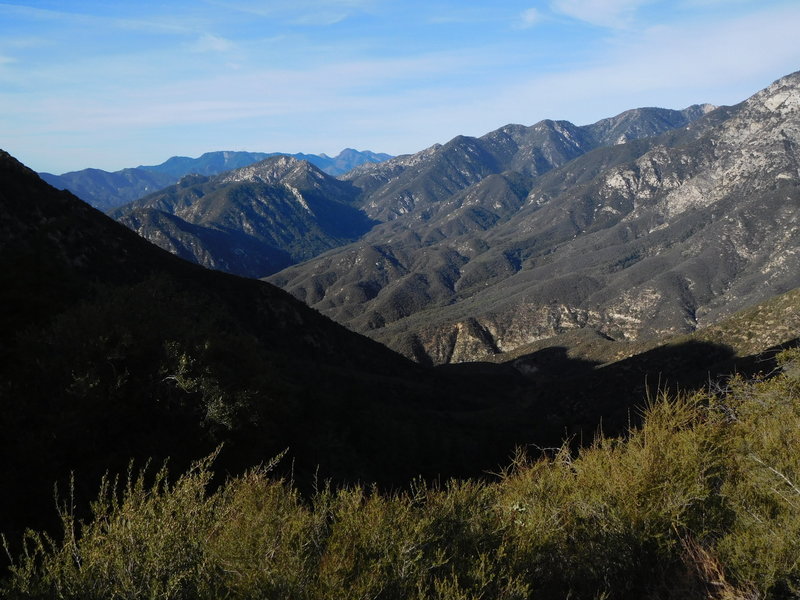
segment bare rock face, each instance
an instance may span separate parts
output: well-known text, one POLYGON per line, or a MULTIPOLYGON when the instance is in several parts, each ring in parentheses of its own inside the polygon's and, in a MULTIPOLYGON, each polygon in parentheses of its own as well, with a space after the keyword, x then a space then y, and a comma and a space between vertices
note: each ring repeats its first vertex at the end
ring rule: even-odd
POLYGON ((313 180, 320 181, 324 180, 324 174, 306 161, 301 161, 289 156, 279 156, 218 175, 217 181, 220 184, 241 182, 288 185, 297 180, 313 180))
POLYGON ((352 174, 368 213, 384 221, 357 243, 277 274, 272 280, 330 316, 421 361, 439 363, 475 360, 575 329, 588 328, 613 339, 633 340, 693 331, 747 306, 800 285, 800 159, 800 74, 785 77, 736 107, 693 107, 678 126, 654 130, 641 124, 642 114, 628 113, 583 129, 559 122, 544 122, 531 128, 510 126, 476 140, 459 139, 416 156, 368 166, 352 174), (502 163, 502 173, 486 174, 502 163), (661 135, 636 138, 643 131, 661 135), (493 167, 480 155, 493 156, 493 167))

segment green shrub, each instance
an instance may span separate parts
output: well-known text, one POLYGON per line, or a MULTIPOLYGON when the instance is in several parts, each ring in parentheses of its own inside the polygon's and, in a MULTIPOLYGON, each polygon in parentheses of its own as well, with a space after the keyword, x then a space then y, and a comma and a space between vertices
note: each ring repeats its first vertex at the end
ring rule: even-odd
POLYGON ((215 523, 216 496, 206 496, 206 490, 211 474, 207 468, 210 458, 196 464, 173 484, 169 483, 166 467, 157 472, 148 485, 145 469, 137 475, 130 474, 123 489, 109 479, 104 479, 98 498, 92 505, 92 519, 87 523, 76 523, 72 506, 64 504, 60 511, 64 538, 58 543, 45 534, 27 532, 23 556, 11 569, 16 592, 34 597, 79 598, 194 598, 203 577, 207 538, 215 523))
POLYGON ((77 522, 71 503, 61 504, 62 536, 58 539, 30 531, 1 588, 6 596, 28 598, 164 598, 389 599, 664 598, 756 599, 796 597, 800 591, 800 352, 790 351, 781 355, 781 374, 761 381, 731 380, 725 392, 660 398, 646 408, 644 424, 621 439, 599 438, 592 446, 572 454, 566 445, 550 457, 532 461, 522 456, 495 482, 453 481, 440 486, 414 482, 406 492, 385 493, 358 485, 336 490, 327 486, 304 498, 290 482, 270 478, 269 467, 255 469, 211 490, 210 456, 171 483, 164 468, 152 476, 130 473, 123 487, 106 478, 87 522, 77 522))
POLYGON ((736 444, 722 493, 738 515, 736 521, 719 543, 720 556, 740 580, 750 582, 762 597, 796 597, 800 592, 800 351, 792 350, 779 354, 779 363, 784 371, 783 375, 755 384, 735 379, 726 398, 733 416, 730 434, 736 444))

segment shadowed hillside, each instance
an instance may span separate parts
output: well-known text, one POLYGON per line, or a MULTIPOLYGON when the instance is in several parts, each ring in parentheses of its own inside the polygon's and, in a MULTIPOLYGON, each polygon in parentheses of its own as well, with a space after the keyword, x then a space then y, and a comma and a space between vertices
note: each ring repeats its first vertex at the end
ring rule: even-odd
POLYGON ((129 460, 170 458, 177 469, 224 442, 220 466, 236 472, 289 448, 288 465, 300 480, 309 481, 314 473, 346 480, 404 481, 415 475, 490 468, 509 452, 506 440, 487 438, 474 423, 454 423, 451 414, 477 402, 460 384, 452 385, 387 349, 336 324, 271 285, 203 269, 164 252, 66 192, 56 191, 4 152, 0 160, 0 247, 2 319, 0 390, 4 409, 0 418, 0 476, 17 493, 3 495, 1 532, 48 514, 53 481, 63 482, 73 470, 80 474, 80 484, 90 490, 105 470, 123 471, 129 460))

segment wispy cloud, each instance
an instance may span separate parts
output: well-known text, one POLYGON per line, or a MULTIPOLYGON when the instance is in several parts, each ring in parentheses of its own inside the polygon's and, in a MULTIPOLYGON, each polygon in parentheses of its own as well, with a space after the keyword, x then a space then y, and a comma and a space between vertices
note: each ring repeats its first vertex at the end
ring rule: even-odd
MULTIPOLYGON (((432 2, 429 7, 429 15, 423 19, 425 23, 451 25, 468 25, 506 22, 509 16, 508 12, 489 4, 480 6, 470 5, 466 3, 459 4, 455 6, 449 5, 438 6, 432 2)), ((516 14, 512 9, 511 13, 515 18, 516 14)))
POLYGON ((341 22, 347 19, 351 14, 345 11, 325 10, 326 11, 312 12, 301 15, 291 19, 291 23, 298 25, 311 26, 330 26, 341 22))
POLYGON ((112 17, 80 11, 60 10, 37 8, 16 4, 0 3, 0 15, 4 14, 39 21, 47 21, 64 25, 84 25, 107 28, 111 27, 133 31, 176 33, 185 33, 193 30, 185 15, 170 19, 165 18, 153 19, 130 17, 112 17))
POLYGON ((677 0, 676 5, 682 7, 694 8, 701 7, 708 7, 737 5, 752 4, 756 4, 764 0, 677 0))
POLYGON ((24 50, 34 48, 41 48, 53 45, 53 40, 40 36, 3 36, 0 40, 0 47, 7 49, 24 50))
POLYGON ((44 9, 10 3, 0 3, 0 14, 19 16, 23 16, 28 18, 49 19, 58 19, 70 13, 48 9, 44 9))
POLYGON ((603 27, 620 28, 629 25, 638 9, 653 0, 552 0, 550 6, 554 11, 584 22, 603 27))
MULTIPOLYGON (((185 125, 194 126, 244 120, 273 118, 290 123, 316 118, 327 120, 333 115, 346 113, 351 116, 361 112, 375 112, 394 101, 399 112, 412 94, 419 93, 420 103, 431 103, 431 92, 438 86, 446 86, 447 77, 457 77, 480 61, 480 57, 465 55, 460 52, 440 52, 413 57, 336 62, 298 70, 267 68, 220 72, 213 75, 199 74, 194 78, 132 89, 126 81, 141 74, 132 71, 124 82, 111 83, 87 97, 82 87, 62 92, 57 99, 50 96, 26 101, 25 115, 45 131, 69 131, 96 132, 101 129, 122 132, 140 127, 157 128, 185 125), (408 90, 398 94, 398 87, 408 90)), ((104 63, 99 62, 94 65, 100 73, 111 70, 117 62, 111 57, 104 63)), ((457 102, 460 89, 453 87, 450 101, 457 102)), ((40 74, 43 79, 49 78, 51 71, 40 74)))
POLYGON ((292 2, 269 2, 246 0, 207 0, 210 4, 259 17, 276 19, 300 25, 317 26, 327 26, 340 22, 357 13, 370 10, 375 5, 375 0, 296 0, 292 2))
POLYGON ((236 46, 233 42, 222 37, 215 35, 206 33, 189 46, 191 51, 200 53, 211 52, 224 53, 232 50, 236 46))
POLYGON ((527 82, 507 87, 497 96, 497 109, 509 115, 530 115, 531 108, 536 106, 540 117, 562 118, 585 123, 637 106, 659 106, 681 108, 693 103, 706 102, 721 104, 739 101, 776 78, 797 69, 800 62, 800 51, 794 39, 800 21, 800 6, 792 4, 734 18, 700 22, 690 26, 676 24, 656 26, 624 36, 594 59, 594 64, 530 78, 527 82))
POLYGON ((527 29, 532 27, 541 22, 542 18, 541 12, 535 8, 528 8, 519 15, 519 20, 516 27, 523 29, 527 29))

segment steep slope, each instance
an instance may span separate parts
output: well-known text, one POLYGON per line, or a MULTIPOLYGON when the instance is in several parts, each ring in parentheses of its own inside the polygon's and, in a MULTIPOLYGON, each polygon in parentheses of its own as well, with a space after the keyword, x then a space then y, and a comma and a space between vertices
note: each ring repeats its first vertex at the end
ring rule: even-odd
MULTIPOLYGON (((691 107, 683 111, 639 109, 581 128, 566 122, 543 121, 531 127, 510 125, 478 139, 459 136, 447 144, 413 155, 385 161, 390 156, 347 149, 334 157, 295 154, 334 173, 361 165, 339 182, 317 176, 291 174, 293 167, 284 173, 289 179, 280 182, 280 177, 260 178, 247 168, 252 161, 269 155, 243 152, 213 152, 194 159, 174 157, 161 165, 137 168, 148 172, 147 177, 175 177, 188 172, 207 176, 239 166, 237 175, 206 180, 193 175, 175 185, 112 212, 119 220, 162 247, 206 266, 246 276, 262 277, 360 237, 373 223, 353 210, 357 203, 372 220, 390 222, 402 215, 408 216, 395 227, 413 228, 424 236, 426 225, 447 218, 444 235, 491 227, 520 208, 534 178, 598 146, 612 144, 682 126, 706 111, 708 107, 691 107), (466 190, 491 178, 477 193, 483 197, 476 208, 473 200, 456 215, 451 210, 461 207, 466 190), (314 209, 298 213, 294 190, 317 199, 314 209), (501 207, 491 196, 493 183, 517 197, 501 207), (153 214, 155 209, 171 216, 153 214)), ((130 183, 126 199, 144 190, 142 181, 130 183)), ((122 175, 93 172, 94 176, 116 181, 122 175)), ((82 173, 69 174, 73 187, 81 183, 82 173)), ((110 184, 97 192, 101 195, 110 193, 110 184)), ((279 163, 293 160, 272 157, 279 163)), ((51 183, 60 184, 54 176, 49 176, 51 183)), ((269 169, 262 160, 260 170, 269 169)))
POLYGON ((247 166, 273 156, 291 156, 300 160, 307 160, 329 175, 340 175, 361 164, 386 160, 390 155, 347 148, 334 157, 325 155, 248 152, 242 151, 222 151, 208 152, 196 158, 175 156, 158 165, 142 166, 111 172, 91 168, 57 175, 49 173, 40 173, 41 177, 56 188, 68 190, 98 209, 108 212, 132 201, 178 182, 182 177, 192 174, 211 176, 227 171, 247 166))
MULTIPOLYGON (((767 377, 775 374, 775 355, 782 350, 800 345, 800 289, 795 289, 725 318, 713 325, 689 334, 644 341, 617 341, 590 339, 590 329, 572 330, 549 340, 541 340, 507 355, 495 355, 493 359, 513 366, 535 384, 536 393, 528 395, 529 409, 553 425, 583 436, 600 417, 606 432, 623 430, 632 418, 631 407, 642 407, 642 398, 656 398, 659 392, 693 389, 724 389, 731 375, 767 377)), ((548 432, 540 430, 533 438, 545 440, 548 432)), ((468 365, 444 365, 445 369, 468 368, 468 365)))
POLYGON ((800 287, 735 313, 713 324, 690 333, 663 338, 635 340, 613 340, 598 334, 590 328, 571 329, 559 334, 520 346, 511 351, 487 356, 488 361, 509 364, 533 380, 563 381, 575 376, 574 365, 587 364, 615 370, 623 364, 626 369, 640 372, 642 376, 638 383, 643 383, 647 374, 660 373, 674 382, 680 380, 686 385, 689 373, 698 382, 708 381, 709 373, 732 373, 737 369, 766 372, 770 369, 769 362, 759 362, 770 348, 780 349, 800 343, 800 287), (684 359, 679 365, 640 359, 655 349, 677 348, 692 345, 727 349, 728 364, 713 364, 708 357, 684 359), (752 361, 750 357, 759 357, 759 361, 752 361))
POLYGON ((123 472, 131 459, 160 461, 168 456, 176 469, 224 444, 219 468, 236 472, 264 461, 289 447, 287 467, 299 481, 310 482, 318 468, 320 476, 348 480, 365 479, 395 484, 419 474, 479 472, 497 465, 509 451, 509 440, 471 418, 482 384, 468 386, 424 369, 376 343, 330 321, 272 285, 201 268, 161 250, 65 191, 56 191, 6 153, 0 154, 0 357, 0 476, 7 491, 0 500, 0 530, 8 534, 52 514, 53 482, 62 490, 71 471, 76 472, 76 496, 94 494, 99 477, 106 471, 123 472))
MULTIPOLYGON (((783 79, 726 114, 723 123, 684 132, 659 140, 635 161, 604 170, 587 185, 565 188, 563 184, 585 174, 597 156, 586 156, 534 189, 520 212, 485 238, 490 248, 474 268, 464 267, 462 278, 476 291, 459 312, 476 320, 493 344, 483 344, 484 351, 504 350, 572 328, 589 327, 615 339, 659 336, 703 327, 740 308, 800 285, 800 232, 797 205, 800 194, 796 144, 800 137, 798 75, 783 79), (509 261, 511 256, 520 262, 518 269, 511 265, 501 283, 484 265, 509 261)), ((452 338, 459 320, 438 331, 434 328, 422 344, 433 349, 445 335, 452 338)), ((457 346, 444 344, 430 354, 443 361, 457 346)))
POLYGON ((353 205, 357 191, 351 185, 328 176, 307 162, 284 156, 279 156, 210 178, 199 176, 186 176, 178 184, 129 204, 113 212, 113 216, 153 243, 207 266, 250 277, 266 276, 290 264, 304 260, 358 238, 372 226, 372 222, 353 205))
POLYGON ((179 257, 213 269, 235 273, 270 273, 288 266, 294 262, 286 251, 266 244, 242 232, 235 230, 224 230, 192 224, 168 212, 146 208, 141 208, 132 211, 119 218, 119 222, 136 232, 153 243, 179 257))
POLYGON ((398 157, 382 163, 359 167, 343 178, 359 188, 365 213, 383 222, 356 244, 276 276, 272 281, 290 291, 308 303, 363 332, 412 313, 429 303, 450 302, 461 266, 487 249, 479 235, 517 212, 522 206, 536 176, 560 165, 598 145, 617 143, 620 138, 650 135, 684 125, 711 108, 707 106, 675 111, 660 109, 637 109, 583 128, 564 122, 544 121, 530 127, 509 125, 479 139, 459 137, 444 146, 435 146, 414 155, 398 157), (397 286, 397 299, 393 293, 376 309, 362 305, 390 286, 397 286), (349 320, 365 313, 367 320, 356 323, 349 320))
MULTIPOLYGON (((624 339, 671 334, 709 324, 732 311, 799 285, 797 212, 798 74, 786 77, 737 107, 716 109, 687 125, 688 119, 706 112, 709 106, 690 109, 680 127, 662 135, 594 149, 568 161, 572 155, 602 139, 608 144, 651 129, 639 127, 636 111, 578 131, 558 122, 535 126, 528 135, 547 133, 548 140, 560 129, 559 144, 536 142, 557 169, 541 174, 532 151, 514 171, 479 178, 442 202, 426 201, 418 194, 409 214, 374 229, 359 242, 282 272, 270 279, 328 315, 421 361, 438 363, 469 360, 504 351, 575 328, 589 327, 605 336, 624 339)), ((398 203, 397 187, 408 171, 417 172, 404 189, 412 189, 431 175, 418 165, 430 162, 421 156, 416 164, 399 169, 399 159, 356 170, 348 176, 356 183, 372 176, 366 211, 385 218, 398 203)), ((522 129, 513 127, 489 135, 494 147, 522 147, 513 137, 522 135, 522 129)), ((427 154, 441 155, 443 147, 430 149, 427 154)))
POLYGON ((597 146, 608 146, 625 143, 633 140, 651 137, 665 132, 683 127, 707 114, 717 107, 709 104, 692 105, 682 111, 653 108, 642 108, 626 111, 614 117, 601 120, 585 128, 596 141, 597 146))

